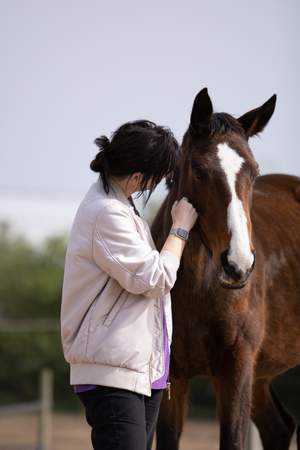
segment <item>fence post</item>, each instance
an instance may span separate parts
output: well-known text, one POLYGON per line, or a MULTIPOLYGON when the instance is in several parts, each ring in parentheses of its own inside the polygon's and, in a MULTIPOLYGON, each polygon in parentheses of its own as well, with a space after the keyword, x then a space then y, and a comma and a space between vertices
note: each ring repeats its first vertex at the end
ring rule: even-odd
POLYGON ((49 369, 43 369, 41 373, 40 380, 40 401, 41 407, 39 420, 38 441, 38 450, 51 450, 52 432, 52 418, 53 396, 53 372, 49 369))
POLYGON ((250 421, 249 430, 248 432, 247 447, 248 450, 263 450, 260 438, 258 431, 256 427, 252 421, 250 421))

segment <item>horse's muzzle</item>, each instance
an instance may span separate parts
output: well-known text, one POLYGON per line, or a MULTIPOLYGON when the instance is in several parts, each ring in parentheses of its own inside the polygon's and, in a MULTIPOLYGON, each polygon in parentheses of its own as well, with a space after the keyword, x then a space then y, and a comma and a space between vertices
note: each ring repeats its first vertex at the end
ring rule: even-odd
POLYGON ((252 250, 253 258, 253 262, 251 268, 244 272, 240 271, 234 266, 229 263, 227 258, 228 250, 225 250, 221 255, 221 261, 222 265, 221 266, 222 268, 218 274, 218 278, 222 287, 232 289, 238 289, 243 288, 246 284, 250 275, 255 267, 256 259, 256 254, 255 250, 252 250))

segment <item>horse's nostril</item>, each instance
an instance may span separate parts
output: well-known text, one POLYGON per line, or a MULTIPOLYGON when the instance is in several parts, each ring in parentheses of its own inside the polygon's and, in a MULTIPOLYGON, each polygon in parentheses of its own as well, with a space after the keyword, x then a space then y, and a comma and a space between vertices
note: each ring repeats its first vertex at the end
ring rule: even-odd
POLYGON ((220 257, 223 268, 226 265, 228 265, 228 261, 227 257, 229 249, 226 250, 222 252, 220 257))
POLYGON ((236 281, 239 281, 244 278, 244 273, 240 270, 236 268, 236 267, 229 263, 227 258, 229 249, 227 249, 221 253, 221 262, 225 273, 232 279, 236 281))
POLYGON ((252 271, 254 269, 256 261, 256 251, 254 250, 251 251, 253 256, 253 261, 250 271, 252 271))

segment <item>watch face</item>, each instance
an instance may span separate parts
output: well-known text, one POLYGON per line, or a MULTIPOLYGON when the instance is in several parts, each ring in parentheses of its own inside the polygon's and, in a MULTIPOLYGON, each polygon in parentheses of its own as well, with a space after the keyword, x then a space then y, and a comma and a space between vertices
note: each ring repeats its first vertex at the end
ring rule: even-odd
POLYGON ((187 230, 186 230, 179 228, 178 228, 177 232, 179 236, 184 237, 182 238, 187 238, 188 234, 187 230))

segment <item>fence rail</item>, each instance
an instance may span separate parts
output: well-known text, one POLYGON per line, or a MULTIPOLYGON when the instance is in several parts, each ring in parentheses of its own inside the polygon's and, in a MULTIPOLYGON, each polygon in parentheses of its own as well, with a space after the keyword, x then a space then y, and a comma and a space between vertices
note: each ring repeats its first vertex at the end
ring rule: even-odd
POLYGON ((0 416, 24 413, 25 414, 36 412, 39 413, 39 424, 36 450, 51 450, 52 432, 52 419, 53 397, 53 372, 49 369, 42 369, 40 377, 40 400, 25 403, 21 403, 13 405, 1 406, 0 409, 0 416))
POLYGON ((36 318, 31 319, 27 318, 28 319, 16 319, 0 318, 0 332, 15 332, 13 333, 20 332, 46 332, 59 331, 60 327, 59 321, 56 319, 34 319, 36 318))

